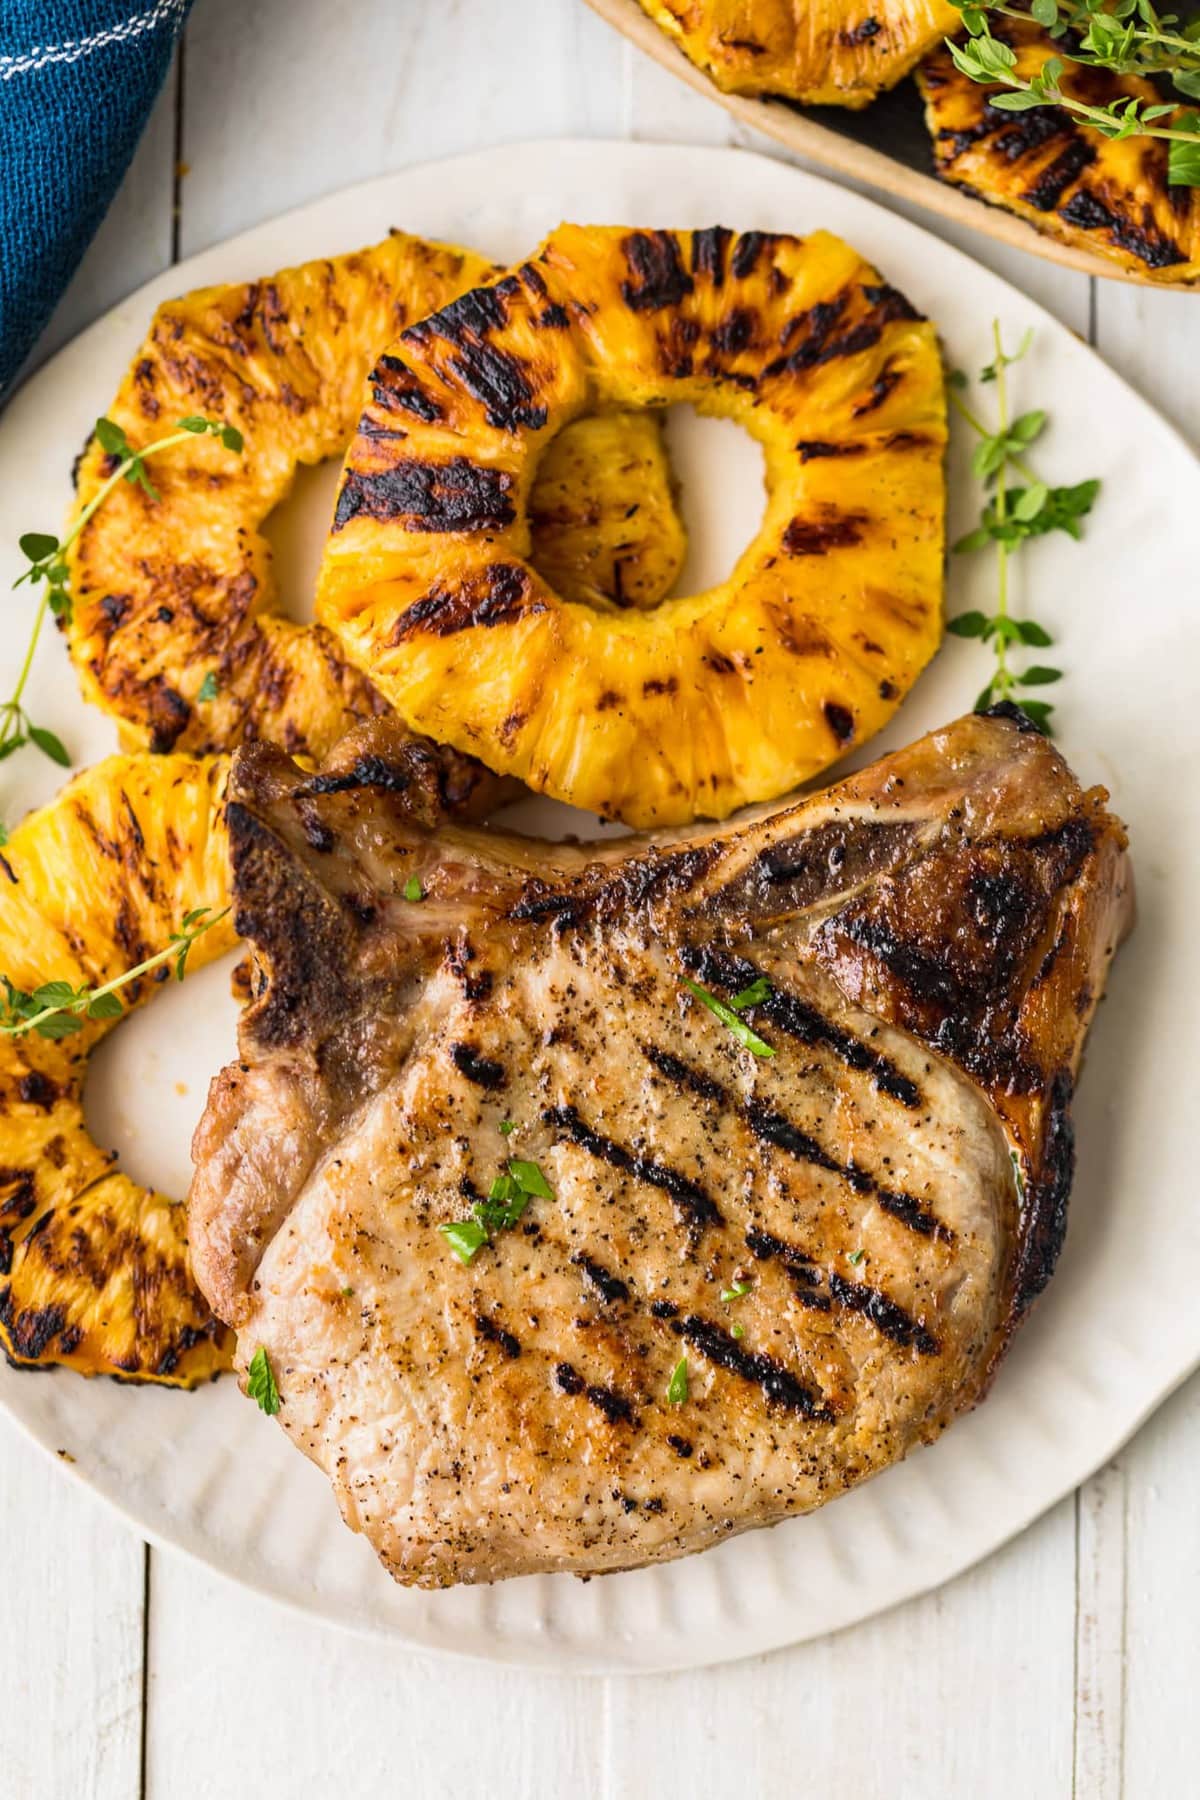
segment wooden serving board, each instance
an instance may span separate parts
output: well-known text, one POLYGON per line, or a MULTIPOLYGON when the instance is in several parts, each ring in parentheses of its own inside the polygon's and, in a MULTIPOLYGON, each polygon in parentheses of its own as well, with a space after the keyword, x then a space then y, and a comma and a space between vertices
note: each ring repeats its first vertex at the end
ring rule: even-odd
MULTIPOLYGON (((908 77, 861 112, 831 107, 802 108, 778 98, 754 99, 722 92, 644 12, 638 0, 586 0, 593 10, 655 61, 693 88, 718 103, 738 120, 773 139, 807 160, 983 233, 1000 242, 1079 272, 1146 287, 1162 288, 1166 285, 1115 265, 1085 249, 1066 246, 1042 234, 1025 221, 941 181, 933 175, 931 146, 915 81, 908 77)), ((1168 291, 1189 291, 1172 284, 1168 291)))

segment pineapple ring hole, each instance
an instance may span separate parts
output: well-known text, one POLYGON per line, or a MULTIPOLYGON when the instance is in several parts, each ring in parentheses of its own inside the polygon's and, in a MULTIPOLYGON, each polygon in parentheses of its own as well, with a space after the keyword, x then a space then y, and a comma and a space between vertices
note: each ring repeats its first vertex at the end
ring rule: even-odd
POLYGON ((191 1180, 190 1143, 207 1098, 207 1079, 184 1081, 182 1066, 215 1071, 236 1057, 236 1028, 239 1006, 231 990, 231 973, 245 946, 203 968, 188 971, 186 982, 166 981, 146 1003, 122 1021, 101 1040, 89 1057, 82 1099, 86 1128, 96 1143, 116 1151, 118 1167, 135 1182, 181 1203, 191 1180))
MULTIPOLYGON (((665 440, 676 491, 676 503, 687 533, 687 555, 678 576, 663 599, 704 591, 728 579, 742 552, 761 527, 765 503, 765 461, 761 445, 732 420, 701 415, 691 404, 681 403, 665 409, 665 440)), ((261 528, 271 548, 277 589, 285 614, 299 625, 313 621, 316 588, 342 465, 341 455, 298 467, 289 493, 270 513, 261 528)), ((539 569, 536 545, 530 560, 539 569)))
POLYGON ((665 436, 668 455, 677 486, 677 505, 687 533, 687 556, 667 598, 699 594, 729 580, 743 552, 763 527, 766 500, 766 463, 762 445, 734 420, 701 414, 689 403, 680 403, 665 409, 665 436))

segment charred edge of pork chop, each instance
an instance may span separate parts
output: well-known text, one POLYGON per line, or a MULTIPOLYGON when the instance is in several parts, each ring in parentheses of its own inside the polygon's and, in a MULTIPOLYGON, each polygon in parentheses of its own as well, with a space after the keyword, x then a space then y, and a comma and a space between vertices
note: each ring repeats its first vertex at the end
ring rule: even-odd
MULTIPOLYGON (((210 1165, 192 1200, 200 1281, 219 1316, 237 1323, 259 1255, 324 1146, 385 1075, 360 1021, 399 1032, 414 983, 451 952, 469 985, 476 945, 501 937, 517 955, 522 932, 573 933, 639 912, 681 943, 681 957, 716 995, 746 986, 757 970, 745 955, 764 934, 794 933, 787 950, 807 969, 824 971, 846 1000, 918 1039, 980 1087, 1002 1122, 1020 1169, 1020 1200, 1003 1326, 981 1366, 984 1387, 1027 1306, 1050 1278, 1063 1240, 1074 1159, 1069 1107, 1083 1043, 1111 958, 1133 915, 1124 829, 1106 810, 1103 790, 1084 794, 1056 750, 1012 708, 970 716, 788 810, 660 847, 635 839, 580 849, 449 827, 423 834, 397 796, 395 753, 366 726, 333 766, 314 776, 263 744, 238 751, 230 784, 229 822, 239 930, 257 946, 256 996, 241 1024, 242 1063, 219 1077, 196 1143, 198 1163, 210 1165), (263 1170, 260 1204, 233 1228, 221 1215, 221 1170, 231 1173, 240 1151, 224 1140, 225 1085, 253 1082, 258 1063, 281 1067, 309 1141, 303 1163, 263 1170), (426 899, 408 910, 406 943, 379 942, 370 864, 382 845, 401 872, 419 871, 426 899)), ((818 1028, 783 1016, 787 995, 775 994, 760 1015, 783 1032, 818 1028)))

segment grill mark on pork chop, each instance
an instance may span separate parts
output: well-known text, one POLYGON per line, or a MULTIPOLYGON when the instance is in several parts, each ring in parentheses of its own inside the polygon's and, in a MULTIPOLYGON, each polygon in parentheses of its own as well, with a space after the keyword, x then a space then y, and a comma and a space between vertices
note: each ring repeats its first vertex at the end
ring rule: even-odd
MULTIPOLYGON (((910 1110, 921 1106, 921 1090, 891 1059, 867 1046, 858 1038, 828 1020, 817 1007, 771 982, 768 996, 749 1011, 756 1016, 763 1016, 787 1035, 804 1044, 824 1048, 853 1071, 870 1074, 877 1089, 910 1110)), ((683 958, 705 985, 736 993, 762 977, 762 971, 747 959, 705 948, 683 958)))
POLYGON ((571 1363, 561 1361, 554 1370, 555 1384, 562 1393, 573 1397, 582 1395, 599 1410, 610 1424, 622 1423, 633 1425, 637 1424, 637 1416, 630 1400, 614 1388, 600 1384, 587 1383, 571 1363))
POLYGON ((478 1334, 486 1341, 499 1347, 508 1359, 513 1360, 520 1358, 522 1350, 521 1344, 514 1334, 505 1328, 494 1318, 478 1311, 473 1317, 473 1323, 478 1334))
POLYGON ((808 1286, 813 1287, 819 1285, 819 1274, 813 1265, 814 1259, 798 1247, 765 1230, 754 1228, 745 1233, 745 1241, 748 1249, 757 1261, 779 1260, 791 1274, 808 1286))
POLYGON ((952 1243, 952 1234, 915 1196, 883 1187, 873 1175, 854 1162, 841 1163, 813 1138, 780 1113, 766 1106, 752 1103, 742 1108, 742 1117, 759 1142, 780 1148, 797 1159, 809 1163, 846 1181, 854 1191, 871 1195, 884 1211, 917 1234, 952 1243))
POLYGON ((828 1276, 829 1296, 815 1291, 820 1286, 821 1274, 812 1265, 813 1259, 798 1247, 766 1231, 752 1230, 746 1233, 746 1245, 757 1261, 780 1261, 792 1279, 796 1299, 812 1310, 830 1311, 831 1297, 844 1307, 861 1314, 885 1336, 903 1347, 915 1347, 923 1354, 935 1354, 940 1347, 932 1334, 886 1294, 868 1285, 848 1281, 833 1271, 828 1276))
POLYGON ((565 1105, 544 1110, 542 1117, 543 1123, 555 1127, 594 1157, 667 1193, 692 1230, 699 1233, 708 1225, 723 1225, 724 1217, 716 1203, 699 1184, 676 1170, 623 1146, 589 1127, 573 1106, 565 1105))
POLYGON ((733 1336, 717 1323, 689 1313, 676 1327, 678 1334, 708 1361, 743 1380, 759 1387, 769 1403, 797 1412, 809 1420, 831 1424, 836 1415, 814 1392, 780 1362, 765 1353, 745 1350, 733 1336))
POLYGON ((728 1105, 729 1097, 725 1088, 717 1080, 667 1051, 643 1042, 639 1046, 650 1063, 664 1078, 704 1099, 723 1105, 728 1105))
POLYGON ((578 1252, 570 1257, 571 1264, 579 1268, 589 1283, 606 1303, 611 1303, 630 1300, 630 1290, 628 1284, 621 1278, 613 1274, 585 1252, 578 1252))
POLYGON ((834 1272, 830 1274, 829 1283, 832 1295, 841 1305, 863 1316, 886 1337, 901 1346, 916 1348, 921 1355, 936 1355, 940 1349, 938 1341, 924 1326, 896 1302, 878 1290, 867 1285, 849 1281, 834 1272))
POLYGON ((504 1085, 507 1079, 506 1072, 502 1064, 482 1055, 467 1043, 457 1042, 451 1046, 451 1057, 457 1069, 469 1080, 487 1090, 494 1090, 504 1085))

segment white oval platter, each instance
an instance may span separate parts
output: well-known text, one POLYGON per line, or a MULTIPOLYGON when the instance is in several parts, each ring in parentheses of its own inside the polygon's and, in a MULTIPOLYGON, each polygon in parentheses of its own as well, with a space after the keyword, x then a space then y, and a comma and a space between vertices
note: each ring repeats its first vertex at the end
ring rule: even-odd
MULTIPOLYGON (((1188 1275, 1200 1256, 1191 1128, 1200 1064, 1200 837, 1194 819, 1200 774, 1200 710, 1195 706, 1198 466, 1183 442, 1087 348, 1018 291, 921 229, 820 178, 746 152, 569 141, 520 145, 399 172, 272 221, 172 269, 94 325, 27 384, 0 421, 0 587, 18 573, 17 535, 54 526, 66 510, 71 460, 111 396, 158 300, 200 283, 243 278, 373 240, 393 224, 515 258, 561 218, 642 225, 830 228, 849 238, 940 325, 951 362, 971 370, 986 361, 993 316, 1011 343, 1032 324, 1034 348, 1012 377, 1017 405, 1048 407, 1053 426, 1037 450, 1038 467, 1056 481, 1101 477, 1105 486, 1082 543, 1046 538, 1017 559, 1015 602, 1053 629, 1066 678, 1056 692, 1060 741, 1082 778, 1106 782, 1132 833, 1142 914, 1100 1011, 1076 1108, 1080 1155, 1068 1240, 1058 1275, 1013 1349, 989 1401, 936 1444, 821 1512, 680 1562, 589 1582, 556 1576, 434 1594, 393 1587, 365 1543, 344 1530, 323 1479, 227 1380, 191 1395, 0 1368, 0 1406, 153 1542, 178 1548, 269 1596, 343 1626, 424 1647, 563 1670, 658 1670, 732 1659, 842 1627, 941 1582, 996 1548, 1104 1462, 1200 1358, 1200 1326, 1188 1275)), ((221 968, 200 975, 122 1028, 98 1059, 88 1103, 98 1132, 126 1152, 134 1172, 182 1194, 188 1177, 187 1144, 210 1075, 232 1050, 233 1010, 221 968)), ((699 554, 728 560, 750 527, 728 498, 746 476, 744 445, 717 433, 699 456, 681 440, 691 518, 713 520, 699 554)), ((979 646, 950 639, 871 756, 969 709, 988 666, 979 646)), ((32 708, 86 763, 116 746, 110 724, 83 706, 59 645, 49 641, 39 653, 32 708)), ((4 765, 0 813, 10 820, 54 790, 54 770, 27 752, 4 765)), ((3 692, 26 641, 33 605, 26 587, 7 600, 0 646, 3 692)), ((989 602, 990 557, 952 559, 949 610, 989 602)), ((967 530, 979 502, 961 436, 951 456, 952 530, 967 530)), ((322 508, 310 502, 299 532, 320 538, 322 508)))

